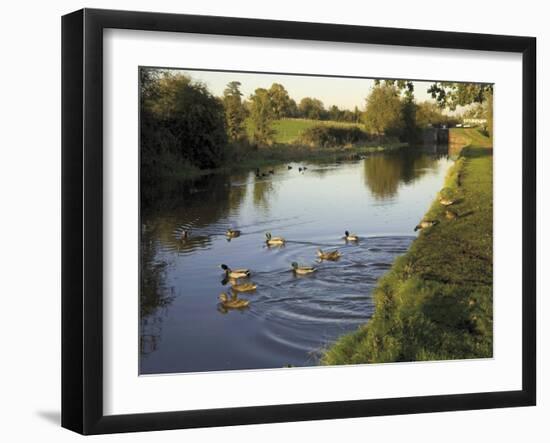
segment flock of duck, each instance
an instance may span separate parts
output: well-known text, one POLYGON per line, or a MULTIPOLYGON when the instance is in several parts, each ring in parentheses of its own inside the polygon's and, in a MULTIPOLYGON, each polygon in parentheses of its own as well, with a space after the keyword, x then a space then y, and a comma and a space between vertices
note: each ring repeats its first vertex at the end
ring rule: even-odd
MULTIPOLYGON (((224 284, 229 282, 231 286, 231 294, 224 292, 219 295, 219 300, 222 307, 226 310, 247 308, 251 302, 247 299, 239 298, 239 293, 254 292, 257 288, 257 284, 250 281, 251 271, 245 268, 231 268, 225 264, 220 265, 225 275, 224 284)), ((317 257, 320 262, 327 261, 338 261, 342 255, 337 249, 329 251, 324 251, 318 247, 317 252, 317 257)), ((458 201, 450 198, 441 197, 438 202, 446 208, 445 213, 445 217, 450 220, 456 219, 460 215, 448 208, 458 201)), ((311 274, 317 271, 317 267, 300 265, 296 262, 292 262, 290 270, 297 275, 306 275, 311 274)), ((265 244, 269 247, 280 247, 286 245, 286 240, 282 237, 274 237, 269 231, 265 235, 265 244)), ((428 220, 424 219, 419 224, 415 226, 414 231, 431 228, 439 223, 439 220, 428 220)), ((360 237, 346 230, 345 234, 342 238, 347 243, 357 243, 360 237)), ((226 231, 225 236, 229 240, 240 237, 242 231, 230 228, 226 231)), ((180 240, 185 240, 189 238, 190 234, 190 230, 183 230, 180 235, 180 240)))

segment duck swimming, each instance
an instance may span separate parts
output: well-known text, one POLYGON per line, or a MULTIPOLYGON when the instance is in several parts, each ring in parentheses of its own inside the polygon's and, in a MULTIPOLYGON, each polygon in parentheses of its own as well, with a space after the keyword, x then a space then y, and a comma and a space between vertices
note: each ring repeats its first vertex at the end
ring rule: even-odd
POLYGON ((256 290, 257 289, 257 285, 255 283, 247 282, 239 284, 235 282, 232 282, 232 288, 231 286, 232 291, 237 292, 252 292, 256 290))
POLYGON ((429 228, 439 223, 439 221, 437 220, 426 220, 422 221, 416 226, 414 230, 415 232, 419 230, 429 228))
POLYGON ((337 260, 341 257, 341 253, 337 250, 331 251, 323 251, 319 248, 317 251, 317 256, 322 260, 336 261, 337 260))
POLYGON ((229 239, 238 237, 241 235, 241 231, 240 230, 236 230, 229 228, 226 232, 225 234, 229 239))
POLYGON ((359 240, 359 237, 355 234, 350 234, 346 229, 344 238, 346 241, 350 241, 355 242, 359 240))
POLYGON ((222 306, 227 309, 240 309, 248 307, 249 301, 244 299, 240 299, 235 296, 229 297, 226 293, 222 293, 219 295, 219 299, 222 306))
POLYGON ((300 275, 304 275, 312 273, 316 271, 316 268, 311 266, 299 266, 297 262, 294 262, 291 264, 293 272, 300 275))
POLYGON ((272 237, 272 236, 270 232, 269 232, 265 234, 266 236, 266 244, 269 246, 277 246, 284 245, 286 241, 285 240, 284 238, 280 237, 272 237))
POLYGON ((250 271, 251 270, 242 268, 240 269, 232 269, 227 266, 228 265, 222 264, 219 266, 224 270, 226 277, 230 278, 231 279, 248 278, 250 275, 250 271))
POLYGON ((188 239, 190 235, 190 232, 191 231, 183 229, 185 230, 182 230, 179 236, 180 241, 181 240, 185 240, 188 239))

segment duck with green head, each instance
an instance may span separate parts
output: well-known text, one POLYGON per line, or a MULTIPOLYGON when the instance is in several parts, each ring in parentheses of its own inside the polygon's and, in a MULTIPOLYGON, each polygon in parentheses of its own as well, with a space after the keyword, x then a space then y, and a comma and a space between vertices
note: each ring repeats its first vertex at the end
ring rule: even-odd
POLYGON ((269 246, 280 246, 285 244, 285 239, 281 237, 272 237, 271 233, 267 231, 266 236, 266 244, 269 246))
POLYGON ((359 238, 356 234, 350 234, 350 232, 346 230, 345 233, 344 239, 348 242, 356 242, 360 239, 359 238))
POLYGON ((225 273, 226 277, 230 278, 231 279, 248 278, 250 275, 250 270, 248 269, 243 268, 237 269, 233 269, 229 268, 226 264, 221 264, 220 266, 225 273))

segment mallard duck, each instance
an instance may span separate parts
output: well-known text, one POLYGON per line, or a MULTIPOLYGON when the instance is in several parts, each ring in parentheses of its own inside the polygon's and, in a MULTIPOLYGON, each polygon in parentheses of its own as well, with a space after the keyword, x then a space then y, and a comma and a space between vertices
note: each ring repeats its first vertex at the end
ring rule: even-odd
POLYGON ((285 239, 281 237, 272 237, 271 233, 267 232, 269 233, 264 234, 266 235, 266 244, 270 246, 284 245, 285 243, 285 239))
POLYGON ((414 230, 415 232, 421 229, 425 229, 434 226, 440 222, 437 220, 423 220, 416 226, 414 230))
POLYGON ((452 199, 443 197, 442 196, 439 200, 440 204, 444 206, 450 206, 454 204, 455 204, 456 201, 452 199))
POLYGON ((291 265, 293 270, 296 274, 303 275, 312 273, 316 271, 316 268, 311 266, 299 266, 297 262, 293 262, 291 265))
POLYGON ((230 282, 232 283, 231 290, 235 292, 252 292, 256 290, 257 286, 256 284, 251 282, 247 282, 239 284, 235 281, 236 282, 230 282))
POLYGON ((225 234, 227 238, 235 238, 240 236, 241 235, 241 231, 240 230, 236 230, 230 228, 228 229, 227 230, 225 234))
POLYGON ((344 239, 347 241, 352 241, 354 242, 359 240, 359 237, 355 234, 350 234, 346 229, 344 239))
POLYGON ((333 261, 337 260, 341 257, 341 253, 337 250, 331 251, 323 251, 319 248, 317 252, 318 257, 322 260, 328 260, 333 261))
POLYGON ((454 211, 447 209, 445 212, 445 217, 449 220, 453 220, 459 217, 457 213, 454 211))
POLYGON ((250 276, 250 271, 251 270, 242 268, 240 269, 232 269, 227 266, 228 265, 222 264, 220 266, 224 271, 227 277, 231 279, 233 279, 246 278, 250 276))
POLYGON ((249 301, 244 299, 240 299, 234 296, 230 298, 226 293, 222 293, 218 296, 222 306, 227 309, 240 309, 245 308, 249 306, 249 301))

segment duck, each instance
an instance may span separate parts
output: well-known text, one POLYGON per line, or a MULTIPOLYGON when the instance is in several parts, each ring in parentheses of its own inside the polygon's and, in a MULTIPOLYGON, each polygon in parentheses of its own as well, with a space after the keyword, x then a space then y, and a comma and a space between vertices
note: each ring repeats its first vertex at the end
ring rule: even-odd
POLYGON ((225 293, 221 293, 219 296, 219 299, 222 306, 227 309, 241 309, 245 308, 249 306, 249 301, 244 299, 240 299, 234 296, 230 297, 225 293))
POLYGON ((275 173, 274 170, 275 169, 271 169, 267 172, 269 172, 269 174, 273 175, 275 173))
POLYGON ((458 213, 454 211, 447 209, 445 212, 445 217, 449 220, 453 220, 459 217, 458 213))
POLYGON ((185 230, 182 230, 179 236, 180 241, 181 240, 185 240, 188 239, 190 235, 190 232, 191 231, 183 229, 185 230))
POLYGON ((347 241, 352 241, 354 242, 359 240, 359 237, 355 234, 350 234, 346 229, 344 239, 347 241))
POLYGON ((299 167, 298 171, 299 169, 299 172, 302 172, 303 168, 302 170, 302 167, 299 167))
POLYGON ((439 220, 424 220, 420 222, 414 229, 415 232, 419 230, 429 228, 438 224, 439 222, 439 220))
POLYGON ((271 233, 267 232, 269 233, 264 234, 266 235, 266 243, 269 247, 270 246, 284 245, 286 241, 285 240, 284 238, 280 237, 272 237, 271 233))
POLYGON ((316 271, 316 268, 311 266, 299 266, 297 262, 292 262, 291 266, 294 273, 301 275, 304 275, 312 273, 316 271))
POLYGON ((319 248, 317 252, 318 257, 322 260, 328 260, 333 261, 337 260, 341 257, 341 253, 337 250, 327 252, 323 251, 319 248))
POLYGON ((227 238, 235 238, 240 236, 241 235, 241 231, 230 228, 228 229, 227 230, 225 234, 227 238))
POLYGON ((229 268, 226 264, 221 264, 220 266, 224 271, 227 277, 231 279, 248 278, 250 275, 250 271, 251 270, 242 268, 240 269, 233 269, 229 268))
POLYGON ((240 284, 236 282, 231 282, 232 285, 231 288, 233 292, 252 292, 256 290, 257 288, 257 284, 250 282, 240 283, 240 284))
POLYGON ((308 169, 306 166, 303 166, 302 169, 304 171, 308 169))
POLYGON ((439 200, 439 203, 444 206, 450 206, 456 203, 456 201, 452 199, 443 197, 442 196, 439 200))
POLYGON ((292 170, 294 168, 290 165, 288 165, 287 168, 288 170, 292 170))

